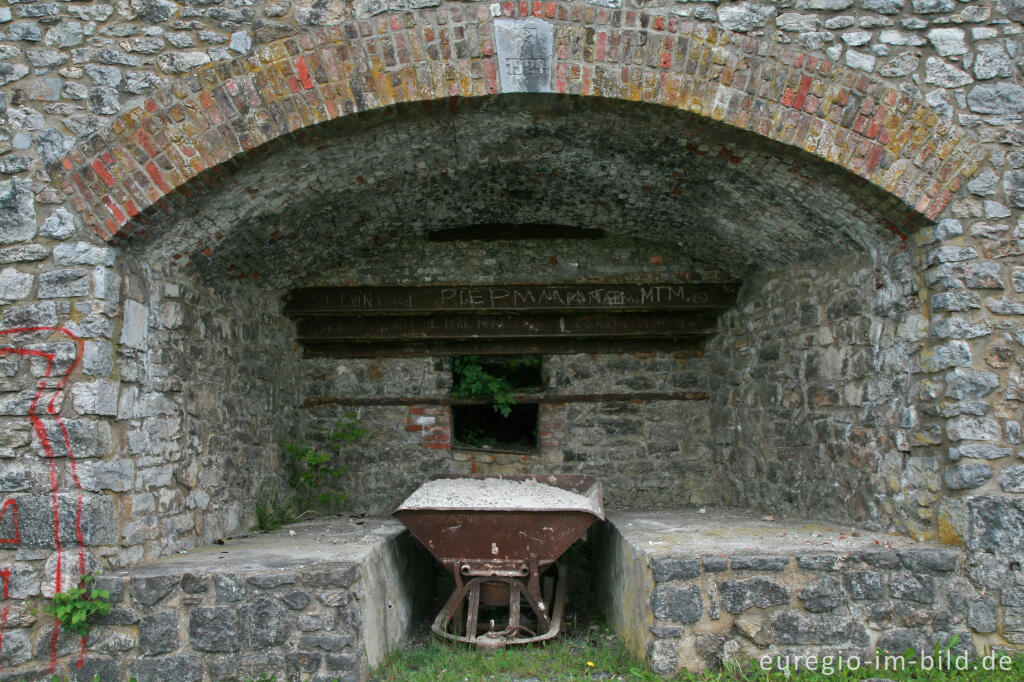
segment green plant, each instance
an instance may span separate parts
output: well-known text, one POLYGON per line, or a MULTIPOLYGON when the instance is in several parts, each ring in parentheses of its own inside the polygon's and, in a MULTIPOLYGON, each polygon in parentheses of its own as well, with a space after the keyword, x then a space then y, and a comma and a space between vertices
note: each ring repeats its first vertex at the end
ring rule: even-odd
POLYGON ((272 499, 267 502, 257 502, 256 509, 257 523, 251 530, 268 531, 276 530, 294 520, 295 515, 290 505, 286 504, 279 504, 276 499, 272 499))
POLYGON ((107 615, 111 608, 108 590, 90 587, 94 580, 94 575, 87 574, 82 577, 79 587, 55 594, 51 602, 44 607, 44 611, 54 616, 61 624, 64 629, 75 633, 83 637, 87 636, 90 625, 89 620, 95 613, 101 616, 107 615))
POLYGON ((299 508, 307 509, 311 507, 330 507, 344 504, 347 499, 347 493, 337 489, 337 482, 347 471, 346 466, 333 466, 332 461, 342 447, 359 442, 370 432, 363 427, 355 412, 350 412, 321 434, 327 445, 323 450, 309 444, 300 444, 285 440, 282 445, 290 468, 289 484, 296 491, 295 502, 299 508))
MULTIPOLYGON (((575 681, 602 679, 635 682, 862 682, 867 679, 885 679, 897 682, 1018 682, 1024 678, 1024 655, 1001 654, 1001 666, 985 668, 979 660, 974 660, 966 670, 939 669, 937 664, 929 671, 911 663, 901 669, 874 667, 872 659, 865 659, 863 667, 838 666, 826 671, 823 663, 828 654, 816 656, 814 669, 807 669, 809 658, 801 657, 801 667, 792 669, 766 668, 760 660, 723 661, 721 667, 710 667, 702 673, 690 673, 684 670, 669 676, 655 674, 644 661, 638 660, 602 622, 590 622, 585 617, 566 627, 558 637, 539 646, 511 647, 485 652, 475 648, 428 639, 422 644, 391 653, 369 676, 375 682, 463 682, 467 680, 485 680, 489 682, 508 682, 525 679, 575 681)), ((955 634, 946 645, 936 645, 934 661, 959 642, 955 634)), ((912 650, 903 655, 910 661, 920 661, 918 654, 912 650)), ((978 652, 979 659, 986 654, 978 652)))
POLYGON ((525 356, 506 359, 501 363, 502 370, 496 373, 485 368, 476 355, 465 355, 453 357, 453 397, 470 398, 491 398, 493 409, 506 418, 511 414, 511 407, 516 403, 511 391, 515 386, 512 379, 521 368, 538 366, 540 362, 539 356, 525 356))
POLYGON ((460 439, 468 445, 476 447, 492 447, 496 446, 497 442, 495 438, 487 436, 486 432, 483 428, 476 426, 468 426, 461 434, 460 439))

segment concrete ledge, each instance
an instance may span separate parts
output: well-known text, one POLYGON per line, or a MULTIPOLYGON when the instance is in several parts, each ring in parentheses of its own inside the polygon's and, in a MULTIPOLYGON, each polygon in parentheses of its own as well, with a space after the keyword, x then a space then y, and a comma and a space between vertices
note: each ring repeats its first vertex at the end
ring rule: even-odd
MULTIPOLYGON (((148 566, 101 576, 102 586, 110 589, 114 607, 102 623, 91 629, 83 665, 78 669, 80 638, 62 633, 56 639, 56 673, 74 680, 92 680, 96 674, 105 682, 135 678, 140 682, 189 682, 256 679, 268 673, 283 679, 324 680, 359 680, 408 634, 431 592, 432 560, 398 523, 393 520, 333 518, 291 526, 272 533, 255 534, 170 557, 148 566)), ((8 631, 29 645, 33 662, 3 669, 0 680, 51 680, 45 664, 51 658, 52 620, 47 616, 28 628, 8 631)))
POLYGON ((591 531, 595 547, 595 589, 608 621, 635 654, 645 658, 656 673, 671 674, 684 667, 694 672, 727 660, 743 661, 768 655, 858 655, 863 661, 874 657, 877 648, 901 654, 908 647, 931 650, 938 639, 945 644, 955 632, 960 635, 956 650, 972 652, 989 642, 994 626, 984 614, 988 608, 995 614, 995 601, 977 593, 964 574, 964 556, 957 550, 901 537, 813 522, 775 522, 736 512, 709 509, 704 515, 695 510, 680 512, 609 512, 608 521, 591 531))

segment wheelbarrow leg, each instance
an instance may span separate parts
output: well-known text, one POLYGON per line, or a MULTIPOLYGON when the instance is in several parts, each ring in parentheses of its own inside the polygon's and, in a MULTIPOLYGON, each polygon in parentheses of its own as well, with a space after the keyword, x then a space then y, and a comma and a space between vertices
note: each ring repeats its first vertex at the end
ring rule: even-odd
POLYGON ((474 579, 470 584, 469 594, 467 608, 466 629, 465 636, 471 640, 476 640, 479 613, 480 593, 480 579, 474 579))
POLYGON ((520 624, 521 612, 521 584, 517 581, 513 581, 510 586, 509 615, 507 631, 514 637, 518 636, 520 624))

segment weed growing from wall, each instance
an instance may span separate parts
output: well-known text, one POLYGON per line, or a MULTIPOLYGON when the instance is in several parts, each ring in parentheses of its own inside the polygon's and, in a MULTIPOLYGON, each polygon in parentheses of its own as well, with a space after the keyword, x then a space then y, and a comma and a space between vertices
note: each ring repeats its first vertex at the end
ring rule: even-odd
POLYGON ((344 465, 335 466, 333 462, 343 448, 359 442, 370 432, 362 424, 356 412, 349 412, 322 433, 321 443, 297 443, 288 439, 282 442, 286 466, 289 473, 288 481, 293 493, 290 501, 262 500, 256 504, 257 523, 254 529, 264 531, 275 530, 288 523, 294 522, 311 513, 335 512, 347 502, 347 492, 341 488, 341 482, 348 469, 344 465))
POLYGON ((45 605, 43 610, 59 620, 63 629, 74 633, 82 637, 86 637, 91 625, 89 621, 95 615, 104 616, 108 614, 111 608, 109 590, 100 589, 90 586, 94 581, 94 575, 86 574, 82 579, 79 587, 55 594, 51 602, 45 605))

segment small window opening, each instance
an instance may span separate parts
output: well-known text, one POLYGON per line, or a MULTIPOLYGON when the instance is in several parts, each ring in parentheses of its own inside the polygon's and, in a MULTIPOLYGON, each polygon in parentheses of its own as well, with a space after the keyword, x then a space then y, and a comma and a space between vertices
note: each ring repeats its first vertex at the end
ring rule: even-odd
POLYGON ((493 410, 492 405, 456 405, 452 407, 455 442, 456 446, 504 451, 523 452, 537 452, 537 426, 538 404, 513 404, 507 417, 493 410))
POLYGON ((523 398, 541 390, 541 356, 531 355, 501 356, 462 355, 453 357, 453 381, 452 396, 459 404, 452 404, 454 446, 517 452, 536 452, 538 448, 538 406, 536 402, 524 402, 523 398))

